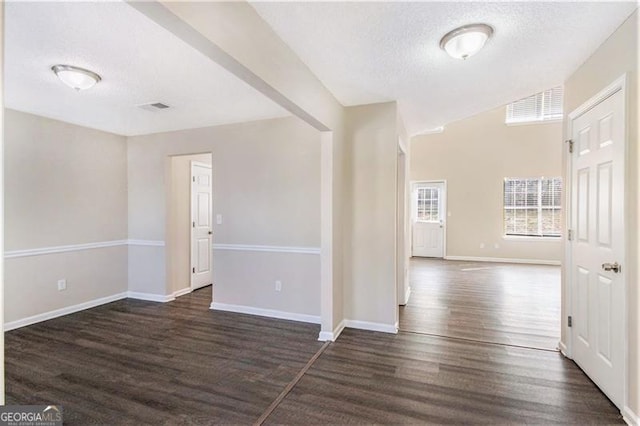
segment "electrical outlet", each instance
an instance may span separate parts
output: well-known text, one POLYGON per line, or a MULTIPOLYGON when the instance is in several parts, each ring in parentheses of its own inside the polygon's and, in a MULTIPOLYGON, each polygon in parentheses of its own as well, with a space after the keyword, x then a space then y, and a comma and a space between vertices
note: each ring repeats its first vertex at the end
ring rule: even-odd
POLYGON ((280 292, 282 289, 282 282, 278 280, 276 281, 275 282, 275 291, 280 292))
POLYGON ((66 279, 60 279, 62 280, 58 280, 57 285, 58 291, 61 291, 66 290, 66 279))
POLYGON ((500 247, 501 246, 497 243, 495 243, 494 246, 495 249, 499 249, 500 247))
POLYGON ((484 249, 485 247, 485 243, 480 243, 480 249, 484 249))

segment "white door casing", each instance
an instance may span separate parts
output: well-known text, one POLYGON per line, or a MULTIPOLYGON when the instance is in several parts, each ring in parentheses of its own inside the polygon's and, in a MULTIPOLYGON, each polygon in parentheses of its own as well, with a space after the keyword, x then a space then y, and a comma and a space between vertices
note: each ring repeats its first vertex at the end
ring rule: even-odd
POLYGON ((593 102, 589 108, 570 115, 570 133, 573 147, 571 155, 571 204, 570 227, 573 239, 569 244, 569 270, 571 299, 571 354, 574 360, 613 402, 622 409, 624 405, 626 380, 625 269, 625 92, 620 88, 593 102), (616 264, 622 265, 618 272, 609 267, 616 264))
POLYGON ((443 181, 434 181, 432 182, 419 182, 412 185, 411 199, 412 205, 412 256, 443 258, 445 254, 446 216, 446 183, 443 181))
POLYGON ((207 285, 212 284, 212 174, 212 169, 210 165, 203 163, 191 162, 191 172, 192 176, 191 181, 192 186, 191 195, 191 218, 192 222, 191 233, 191 264, 192 268, 191 275, 191 286, 193 290, 207 285))

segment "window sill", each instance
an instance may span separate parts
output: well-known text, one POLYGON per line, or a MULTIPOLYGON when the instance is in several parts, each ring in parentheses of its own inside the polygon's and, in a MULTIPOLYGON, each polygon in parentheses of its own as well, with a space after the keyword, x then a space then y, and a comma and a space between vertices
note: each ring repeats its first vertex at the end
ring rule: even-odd
POLYGON ((524 236, 508 235, 504 235, 502 239, 509 241, 535 242, 560 242, 564 239, 561 237, 542 237, 524 236))

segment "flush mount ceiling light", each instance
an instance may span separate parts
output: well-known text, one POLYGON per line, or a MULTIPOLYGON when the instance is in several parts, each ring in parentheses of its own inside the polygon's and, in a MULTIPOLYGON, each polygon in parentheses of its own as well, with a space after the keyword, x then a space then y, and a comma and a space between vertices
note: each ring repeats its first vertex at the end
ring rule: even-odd
POLYGON ((94 72, 81 68, 69 65, 54 65, 51 69, 63 83, 76 90, 77 91, 89 89, 101 80, 100 76, 94 72))
POLYGON ((440 41, 440 47, 444 50, 451 56, 458 59, 466 59, 480 51, 487 41, 493 34, 493 28, 486 24, 479 23, 463 26, 455 29, 446 34, 440 41))

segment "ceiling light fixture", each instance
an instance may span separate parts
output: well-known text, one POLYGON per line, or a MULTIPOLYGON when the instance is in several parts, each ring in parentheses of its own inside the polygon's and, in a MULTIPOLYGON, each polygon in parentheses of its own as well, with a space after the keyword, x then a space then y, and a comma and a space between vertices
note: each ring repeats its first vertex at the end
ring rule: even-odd
POLYGON ((487 41, 493 34, 493 28, 486 24, 479 23, 462 26, 447 33, 440 41, 440 47, 444 50, 451 56, 458 59, 466 59, 480 51, 487 41))
POLYGON ((69 65, 54 65, 51 69, 63 83, 64 83, 77 91, 89 89, 99 82, 102 78, 97 74, 89 70, 69 65))

